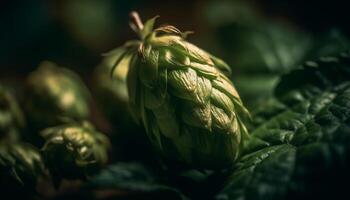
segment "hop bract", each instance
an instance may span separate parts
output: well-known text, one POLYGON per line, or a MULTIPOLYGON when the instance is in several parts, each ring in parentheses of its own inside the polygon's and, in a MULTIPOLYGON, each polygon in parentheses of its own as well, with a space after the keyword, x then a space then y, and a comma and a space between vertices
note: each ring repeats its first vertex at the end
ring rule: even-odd
POLYGON ((167 159, 177 161, 198 168, 218 169, 230 166, 238 158, 243 142, 243 136, 248 134, 242 120, 249 114, 243 105, 237 92, 232 83, 226 75, 230 73, 230 68, 225 62, 190 43, 185 40, 187 33, 180 32, 177 28, 169 25, 153 29, 155 18, 147 21, 143 27, 138 17, 134 14, 135 22, 130 25, 137 32, 142 40, 128 42, 120 49, 124 49, 124 53, 120 55, 115 67, 116 70, 124 59, 130 59, 128 78, 128 89, 131 107, 136 119, 142 122, 152 143, 167 159))
POLYGON ((50 128, 43 130, 41 134, 44 139, 45 137, 45 143, 42 149, 45 162, 56 183, 64 178, 69 179, 74 179, 85 178, 90 175, 95 173, 101 166, 107 162, 107 150, 109 147, 109 142, 105 135, 95 130, 90 123, 86 122, 82 123, 77 123, 73 122, 67 124, 50 128))

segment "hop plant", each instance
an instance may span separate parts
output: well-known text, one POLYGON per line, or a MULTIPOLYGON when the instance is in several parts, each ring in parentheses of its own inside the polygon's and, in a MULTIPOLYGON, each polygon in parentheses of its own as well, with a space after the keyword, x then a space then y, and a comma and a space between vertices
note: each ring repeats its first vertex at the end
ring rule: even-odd
POLYGON ((19 136, 18 133, 19 129, 23 127, 24 125, 24 119, 23 114, 17 103, 16 99, 10 94, 10 92, 0 85, 0 140, 15 141, 17 140, 19 136))
POLYGON ((90 175, 95 173, 101 166, 107 162, 107 150, 109 146, 109 141, 103 134, 95 130, 91 124, 87 122, 77 123, 73 122, 67 124, 46 129, 41 132, 42 137, 45 138, 45 143, 42 149, 45 162, 54 180, 56 185, 64 178, 69 179, 77 179, 81 178, 83 179, 90 175))
POLYGON ((134 11, 131 15, 133 20, 131 27, 139 34, 140 40, 128 42, 119 49, 121 52, 113 70, 117 70, 123 61, 130 59, 128 77, 128 92, 132 111, 136 119, 142 123, 152 143, 161 153, 164 157, 172 161, 178 161, 195 168, 219 169, 230 166, 238 157, 245 137, 247 133, 243 120, 249 115, 232 83, 229 79, 230 68, 225 62, 190 43, 185 39, 189 32, 181 32, 176 27, 168 25, 153 29, 156 18, 150 19, 143 25, 137 14, 134 11))
MULTIPOLYGON (((39 151, 34 147, 26 143, 0 143, 0 184, 2 191, 7 192, 12 195, 21 195, 21 193, 17 194, 16 192, 35 193, 35 187, 40 176, 44 175, 44 165, 39 151)), ((6 197, 6 195, 2 194, 3 195, 6 197)))
POLYGON ((60 67, 51 62, 45 61, 40 64, 37 70, 31 73, 28 78, 27 82, 28 88, 27 86, 28 99, 26 102, 26 110, 31 123, 30 125, 40 129, 46 127, 60 124, 64 118, 68 118, 78 120, 85 120, 89 115, 89 92, 80 78, 80 77, 73 72, 65 68, 60 67))

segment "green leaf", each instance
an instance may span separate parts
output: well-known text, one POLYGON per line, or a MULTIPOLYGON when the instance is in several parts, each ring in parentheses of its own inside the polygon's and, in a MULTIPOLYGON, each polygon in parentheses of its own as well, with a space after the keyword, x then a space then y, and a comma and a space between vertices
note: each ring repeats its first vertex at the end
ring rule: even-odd
MULTIPOLYGON (((141 197, 149 199, 186 199, 178 190, 167 185, 161 182, 157 176, 151 171, 144 166, 140 164, 136 163, 119 163, 110 166, 110 167, 104 170, 99 174, 94 177, 92 177, 86 185, 87 189, 95 191, 122 191, 126 192, 130 197, 141 197)), ((118 197, 119 192, 114 197, 114 199, 118 197)))
POLYGON ((340 56, 336 57, 321 57, 317 62, 309 61, 304 64, 300 69, 292 71, 292 72, 284 76, 278 85, 275 90, 275 95, 283 102, 288 105, 292 105, 299 102, 318 94, 327 89, 329 89, 342 83, 349 80, 350 75, 350 71, 349 64, 350 66, 349 52, 343 52, 340 56))
POLYGON ((293 171, 296 150, 294 147, 287 145, 281 145, 277 146, 269 147, 243 157, 238 165, 238 169, 232 174, 232 182, 227 185, 222 194, 218 195, 218 199, 222 200, 227 199, 282 199, 287 189, 286 186, 290 180, 290 175, 293 171))
MULTIPOLYGON (((280 101, 278 108, 266 107, 266 116, 258 127, 252 131, 250 140, 245 144, 244 155, 235 166, 229 182, 221 193, 216 198, 222 200, 227 199, 233 200, 238 199, 254 200, 265 199, 322 199, 332 198, 333 194, 342 195, 347 195, 347 189, 344 184, 350 176, 349 170, 350 162, 350 88, 349 72, 350 65, 348 51, 337 57, 322 58, 315 62, 307 63, 301 68, 283 76, 275 91, 280 101)), ((263 110, 260 115, 264 114, 263 110)))

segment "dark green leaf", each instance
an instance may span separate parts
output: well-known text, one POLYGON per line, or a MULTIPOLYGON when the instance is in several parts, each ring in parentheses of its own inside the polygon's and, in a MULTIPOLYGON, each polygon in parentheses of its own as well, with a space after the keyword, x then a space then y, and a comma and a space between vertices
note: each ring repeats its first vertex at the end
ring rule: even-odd
POLYGON ((344 184, 350 177, 349 167, 350 163, 350 91, 349 71, 350 66, 348 53, 344 53, 337 57, 322 58, 315 62, 305 64, 301 69, 295 70, 281 78, 281 83, 277 86, 276 93, 283 104, 276 108, 266 107, 267 111, 259 114, 266 116, 258 127, 251 132, 251 138, 245 146, 245 154, 236 165, 230 181, 222 193, 218 195, 216 199, 244 199, 248 200, 271 199, 330 199, 334 194, 345 195, 347 190, 344 184))
POLYGON ((140 164, 136 163, 118 163, 120 164, 115 164, 106 169, 96 176, 90 179, 86 186, 90 190, 97 191, 110 190, 123 191, 127 193, 131 198, 131 200, 134 195, 135 199, 138 196, 144 199, 185 199, 185 197, 176 189, 166 185, 159 181, 158 177, 144 166, 140 164))

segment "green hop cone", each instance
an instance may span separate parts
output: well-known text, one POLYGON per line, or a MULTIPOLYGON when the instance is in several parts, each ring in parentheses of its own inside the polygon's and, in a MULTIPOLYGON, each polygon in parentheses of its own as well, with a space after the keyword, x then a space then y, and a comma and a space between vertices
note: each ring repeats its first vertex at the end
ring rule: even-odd
POLYGON ((125 50, 124 48, 117 48, 104 57, 101 63, 96 68, 94 72, 94 78, 93 91, 99 106, 106 116, 110 123, 111 131, 110 139, 113 146, 113 157, 118 159, 118 161, 141 160, 148 162, 153 162, 148 158, 153 157, 153 152, 145 134, 143 127, 137 124, 132 118, 128 104, 129 98, 127 88, 127 77, 130 59, 123 59, 122 63, 119 64, 117 69, 113 73, 113 80, 111 77, 111 72, 116 62, 125 50), (137 148, 133 147, 137 144, 137 148))
POLYGON ((211 55, 185 40, 187 33, 180 32, 177 28, 168 25, 153 29, 155 18, 148 20, 144 27, 136 13, 131 13, 135 22, 130 25, 139 35, 142 41, 134 41, 126 43, 124 53, 120 55, 115 67, 115 71, 125 59, 130 59, 129 70, 127 79, 130 102, 133 113, 136 119, 142 122, 152 143, 167 160, 180 162, 192 167, 211 169, 218 169, 229 167, 238 157, 243 144, 243 139, 248 134, 243 121, 249 115, 232 83, 226 75, 230 73, 230 68, 224 61, 211 55))
POLYGON ((108 118, 113 124, 113 126, 120 127, 126 129, 136 125, 135 123, 129 115, 128 102, 129 99, 127 89, 127 84, 126 79, 128 71, 128 60, 124 60, 124 63, 120 65, 117 70, 114 71, 112 80, 110 76, 110 72, 123 51, 116 49, 113 53, 105 57, 102 61, 96 68, 94 75, 94 89, 95 95, 99 104, 104 112, 108 118))
MULTIPOLYGON (((38 150, 34 147, 26 143, 0 143, 0 184, 1 190, 11 195, 17 195, 34 194, 36 185, 38 180, 40 176, 44 175, 44 165, 40 154, 38 150)), ((6 195, 2 193, 2 195, 6 197, 6 195)))
POLYGON ((9 91, 0 85, 0 140, 15 141, 18 139, 19 135, 18 133, 19 129, 23 128, 24 124, 24 119, 23 114, 17 103, 17 102, 13 95, 11 95, 9 91))
POLYGON ((96 82, 99 82, 100 87, 106 90, 111 90, 111 92, 115 97, 115 99, 118 99, 121 103, 126 104, 127 104, 129 98, 128 97, 127 86, 126 79, 128 71, 129 60, 123 60, 124 63, 120 63, 120 67, 114 71, 113 75, 113 79, 110 78, 110 72, 113 68, 116 62, 123 52, 123 50, 117 49, 108 54, 97 67, 95 72, 95 76, 96 82))
POLYGON ((41 129, 46 127, 60 124, 64 118, 68 118, 78 120, 83 120, 89 117, 89 92, 78 75, 68 69, 60 67, 51 62, 46 61, 41 63, 37 70, 30 74, 27 80, 27 92, 26 111, 30 120, 30 125, 36 129, 41 129))
POLYGON ((64 178, 69 179, 83 179, 97 172, 99 168, 105 164, 108 160, 107 151, 109 147, 109 142, 106 136, 94 129, 91 124, 87 122, 81 123, 71 123, 46 129, 41 132, 42 137, 45 138, 45 143, 42 149, 45 162, 56 184, 60 182, 60 180, 64 178))

